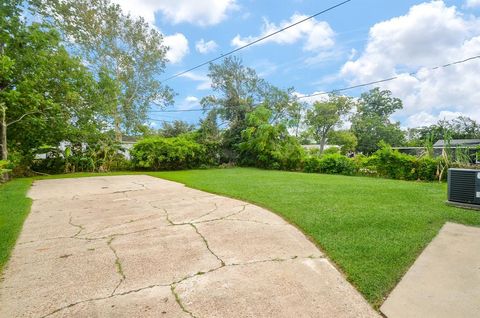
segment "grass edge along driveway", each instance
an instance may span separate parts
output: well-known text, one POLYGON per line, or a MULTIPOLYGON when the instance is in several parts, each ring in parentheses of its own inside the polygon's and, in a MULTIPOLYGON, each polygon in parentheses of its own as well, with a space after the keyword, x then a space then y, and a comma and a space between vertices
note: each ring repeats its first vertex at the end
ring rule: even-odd
POLYGON ((15 179, 4 184, 0 184, 0 273, 8 260, 24 222, 30 210, 31 204, 31 199, 27 198, 27 193, 32 183, 32 179, 28 178, 23 178, 21 179, 15 179))
MULTIPOLYGON (((435 183, 407 182, 403 181, 360 177, 351 177, 262 170, 247 168, 196 170, 167 172, 92 174, 85 173, 51 176, 46 178, 61 178, 109 175, 146 174, 182 183, 190 187, 239 199, 260 205, 278 214, 299 228, 316 242, 323 251, 336 263, 346 276, 375 308, 379 307, 386 296, 394 287, 428 243, 433 239, 445 222, 449 221, 469 225, 480 226, 480 213, 446 206, 444 202, 446 198, 446 185, 435 183)), ((32 179, 18 179, 11 182, 21 182, 12 189, 25 194, 32 179)), ((19 212, 19 218, 23 224, 26 213, 19 212)), ((31 206, 28 198, 22 206, 31 206)), ((0 270, 4 261, 1 254, 0 259, 0 270)), ((6 201, 0 197, 1 208, 6 201)), ((4 184, 0 189, 1 197, 4 190, 4 184)), ((3 214, 3 207, 0 211, 0 221, 3 214)), ((18 220, 13 226, 18 226, 18 220)))

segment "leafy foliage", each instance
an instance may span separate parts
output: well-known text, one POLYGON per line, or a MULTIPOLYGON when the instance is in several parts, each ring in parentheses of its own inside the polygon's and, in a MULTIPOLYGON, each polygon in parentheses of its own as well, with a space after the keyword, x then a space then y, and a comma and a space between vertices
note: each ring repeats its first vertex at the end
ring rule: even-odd
POLYGON ((341 151, 342 154, 346 154, 350 152, 354 152, 357 146, 358 142, 357 138, 352 132, 345 130, 341 130, 339 131, 331 131, 328 135, 328 140, 329 144, 333 145, 337 145, 341 147, 340 151, 341 151))
POLYGON ((195 126, 181 120, 176 120, 172 122, 163 122, 162 127, 158 132, 162 137, 167 137, 165 138, 173 137, 177 137, 183 134, 186 134, 194 131, 195 130, 195 126))
POLYGON ((136 132, 145 120, 148 109, 153 102, 161 106, 170 104, 172 100, 172 91, 160 82, 159 75, 164 71, 166 59, 165 55, 167 50, 160 32, 153 28, 142 18, 134 18, 127 14, 123 13, 119 5, 113 3, 109 0, 35 0, 36 10, 53 20, 63 36, 64 40, 71 45, 74 51, 88 62, 90 70, 101 78, 100 82, 110 99, 105 99, 109 117, 115 126, 117 140, 121 140, 121 132, 136 132))
POLYGON ((304 171, 311 173, 340 174, 345 175, 353 175, 355 172, 355 164, 353 160, 342 155, 337 153, 338 154, 326 154, 320 157, 306 157, 304 164, 304 171))
POLYGON ((352 118, 352 125, 351 130, 358 139, 358 143, 357 150, 366 154, 370 154, 374 152, 378 149, 378 144, 383 141, 391 145, 401 145, 404 141, 405 137, 403 132, 401 131, 399 123, 392 123, 389 118, 396 110, 402 109, 402 103, 400 99, 392 97, 390 91, 386 90, 382 90, 375 88, 366 93, 362 94, 358 104, 357 112, 352 118))
POLYGON ((342 123, 342 116, 346 115, 350 111, 354 104, 353 99, 349 97, 330 94, 327 100, 322 102, 318 101, 314 103, 312 109, 307 110, 306 118, 306 122, 309 128, 309 132, 320 145, 320 152, 323 152, 327 139, 327 137, 334 127, 342 123))
POLYGON ((193 168, 198 167, 205 162, 205 147, 201 145, 189 138, 183 136, 179 137, 168 138, 160 137, 152 137, 146 138, 136 143, 131 151, 132 162, 135 167, 146 169, 159 170, 175 170, 193 168))
POLYGON ((244 165, 253 166, 270 169, 296 170, 300 165, 303 155, 303 150, 296 139, 288 134, 286 126, 282 123, 276 124, 270 124, 270 119, 272 115, 272 111, 261 105, 248 115, 247 120, 248 127, 242 132, 242 141, 239 145, 240 155, 240 163, 244 165))
POLYGON ((27 23, 21 1, 12 1, 0 7, 1 17, 1 29, 0 63, 3 71, 0 77, 0 108, 6 113, 0 124, 5 131, 2 135, 4 155, 6 157, 7 144, 14 150, 25 156, 33 149, 45 144, 57 144, 63 140, 85 140, 93 132, 98 132, 102 126, 102 122, 94 119, 101 117, 103 110, 98 98, 97 86, 93 76, 86 68, 79 58, 72 57, 63 46, 58 32, 47 23, 39 22, 27 23))

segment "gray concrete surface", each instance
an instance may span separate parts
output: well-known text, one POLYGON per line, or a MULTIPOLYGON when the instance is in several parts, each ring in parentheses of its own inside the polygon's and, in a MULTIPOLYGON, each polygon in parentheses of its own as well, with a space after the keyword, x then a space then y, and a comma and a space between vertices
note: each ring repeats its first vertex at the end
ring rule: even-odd
POLYGON ((5 270, 0 285, 0 317, 274 317, 378 317, 378 315, 315 246, 302 233, 271 212, 244 202, 188 188, 180 184, 146 176, 116 176, 74 179, 36 181, 29 193, 34 202, 10 261, 5 270))
POLYGON ((417 317, 428 318, 467 318, 480 317, 480 228, 472 227, 451 223, 446 223, 437 237, 430 243, 403 278, 381 307, 381 311, 389 318, 417 317))

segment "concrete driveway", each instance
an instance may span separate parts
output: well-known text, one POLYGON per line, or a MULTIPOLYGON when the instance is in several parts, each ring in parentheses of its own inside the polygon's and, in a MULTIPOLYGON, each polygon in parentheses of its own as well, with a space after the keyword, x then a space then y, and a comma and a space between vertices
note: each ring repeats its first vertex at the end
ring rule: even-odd
POLYGON ((117 176, 74 179, 45 180, 35 182, 29 194, 34 202, 10 261, 3 274, 0 289, 0 317, 378 317, 378 315, 321 252, 299 231, 271 212, 250 204, 188 188, 180 184, 146 176, 117 176))

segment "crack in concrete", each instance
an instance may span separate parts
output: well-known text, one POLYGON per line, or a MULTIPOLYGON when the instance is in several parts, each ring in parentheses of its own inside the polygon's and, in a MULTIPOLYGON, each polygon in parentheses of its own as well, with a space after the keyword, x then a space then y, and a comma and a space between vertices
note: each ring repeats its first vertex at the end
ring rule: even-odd
POLYGON ((133 184, 140 185, 144 190, 148 190, 149 189, 145 184, 137 182, 132 181, 133 184))
POLYGON ((154 230, 159 229, 156 227, 151 227, 153 228, 144 229, 130 232, 124 233, 117 233, 109 235, 96 238, 82 237, 73 237, 71 238, 82 240, 92 241, 99 240, 109 239, 113 237, 123 236, 140 233, 154 230))
POLYGON ((131 190, 127 190, 115 191, 110 194, 117 194, 121 193, 124 194, 130 192, 135 192, 142 191, 145 189, 135 189, 131 190))
POLYGON ((72 213, 70 213, 69 223, 70 225, 79 229, 77 233, 72 236, 72 238, 74 238, 78 236, 85 228, 83 225, 75 224, 72 222, 72 217, 73 219, 72 213))
POLYGON ((265 222, 263 222, 255 220, 249 220, 233 218, 226 218, 225 221, 234 221, 243 222, 254 223, 266 225, 273 226, 285 226, 289 225, 288 223, 282 224, 273 224, 265 222))
MULTIPOLYGON (((255 265, 255 264, 271 262, 281 262, 293 260, 320 259, 325 258, 325 256, 316 256, 302 257, 295 256, 288 258, 279 258, 260 260, 248 262, 240 263, 236 263, 226 264, 222 266, 216 267, 205 272, 198 272, 194 274, 185 276, 185 277, 171 283, 167 284, 154 284, 147 286, 119 293, 112 294, 108 296, 87 299, 75 302, 62 307, 58 308, 40 318, 45 318, 50 316, 61 311, 86 302, 96 301, 108 299, 119 296, 122 296, 143 291, 144 290, 151 289, 157 287, 169 287, 175 289, 177 285, 185 281, 193 278, 199 276, 211 273, 226 267, 243 266, 255 265)), ((180 297, 176 292, 172 291, 173 295, 177 294, 176 301, 180 300, 179 307, 182 299, 180 297)), ((192 317, 196 317, 192 313, 186 309, 185 313, 190 313, 192 317)), ((185 306, 182 302, 182 306, 186 307, 185 306)))
MULTIPOLYGON (((159 207, 154 205, 149 202, 150 206, 157 209, 163 210, 167 221, 171 226, 182 226, 194 224, 199 224, 213 222, 217 221, 221 221, 241 213, 245 211, 246 208, 249 204, 242 205, 240 210, 219 218, 212 219, 200 221, 194 221, 199 218, 197 218, 192 221, 188 222, 186 222, 176 223, 171 220, 167 209, 159 207)), ((157 201, 152 201, 155 202, 157 201)))
POLYGON ((118 227, 129 224, 142 221, 158 216, 157 214, 152 215, 154 214, 148 216, 136 219, 131 220, 124 222, 111 225, 105 227, 98 230, 97 230, 83 234, 84 235, 94 234, 105 230, 113 228, 118 227))
POLYGON ((196 317, 191 311, 187 310, 185 306, 183 304, 180 297, 179 296, 176 292, 175 289, 176 286, 173 283, 170 287, 170 289, 177 303, 182 310, 183 311, 188 314, 193 318, 197 318, 196 317))
MULTIPOLYGON (((172 226, 191 226, 200 237, 209 252, 220 262, 220 266, 211 269, 206 272, 198 272, 184 277, 169 284, 156 284, 116 294, 116 292, 123 282, 125 281, 126 277, 123 271, 121 262, 116 250, 112 245, 113 240, 118 236, 124 236, 156 229, 156 227, 127 233, 114 234, 97 238, 77 237, 85 228, 84 226, 72 223, 72 218, 71 213, 69 223, 73 226, 79 228, 79 232, 68 238, 86 240, 91 241, 108 239, 107 244, 112 251, 115 257, 115 266, 120 278, 119 282, 109 296, 88 299, 76 302, 57 309, 42 317, 43 318, 50 316, 61 311, 86 302, 103 300, 118 296, 130 294, 157 287, 170 287, 171 292, 181 310, 189 315, 193 318, 197 318, 192 311, 188 310, 181 298, 175 289, 180 283, 198 276, 214 272, 222 268, 232 266, 245 266, 269 262, 281 262, 298 259, 298 256, 293 256, 289 258, 276 258, 239 263, 234 263, 226 264, 211 248, 207 239, 199 230, 196 224, 206 223, 225 220, 251 222, 273 225, 268 223, 251 220, 229 219, 232 217, 243 212, 249 204, 244 204, 241 209, 222 217, 208 220, 196 221, 213 213, 218 210, 219 206, 215 203, 215 208, 189 222, 176 223, 171 220, 168 210, 154 205, 155 200, 147 203, 155 209, 162 210, 167 221, 172 226)), ((116 225, 108 226, 98 231, 87 233, 85 235, 101 231, 106 229, 147 219, 156 215, 151 215, 139 219, 122 223, 116 225)), ((142 191, 140 190, 127 190, 125 191, 118 191, 113 193, 123 193, 126 198, 128 198, 128 192, 142 191)), ((318 258, 324 258, 324 256, 310 256, 309 259, 318 258)), ((143 189, 147 189, 144 184, 133 182, 135 184, 141 185, 143 189)), ((136 198, 135 201, 140 203, 136 198)))
POLYGON ((245 211, 247 206, 250 204, 244 204, 246 205, 242 205, 242 209, 240 210, 230 214, 223 217, 218 218, 214 219, 204 220, 205 221, 191 222, 197 224, 206 223, 218 221, 222 221, 228 219, 228 218, 239 214, 245 211))
POLYGON ((214 212, 218 210, 218 206, 216 202, 214 204, 214 208, 206 213, 190 221, 191 222, 195 222, 197 220, 207 216, 214 212))
POLYGON ((215 253, 214 253, 210 247, 208 242, 206 238, 201 234, 196 226, 192 223, 190 223, 190 226, 192 226, 196 232, 202 239, 207 249, 212 255, 216 257, 219 262, 220 260, 221 266, 221 267, 225 266, 225 262, 215 253))
POLYGON ((108 240, 107 244, 114 254, 115 258, 115 264, 117 271, 117 272, 121 277, 118 284, 116 286, 112 292, 111 295, 114 295, 116 291, 126 278, 125 274, 124 274, 121 262, 116 250, 115 249, 112 245, 112 241, 116 238, 114 237, 110 237, 112 238, 108 240))

